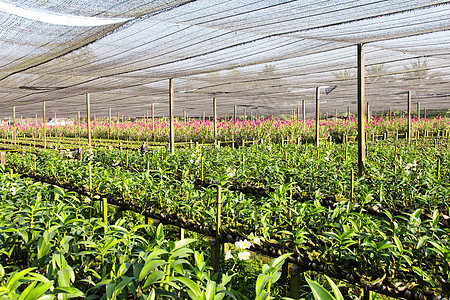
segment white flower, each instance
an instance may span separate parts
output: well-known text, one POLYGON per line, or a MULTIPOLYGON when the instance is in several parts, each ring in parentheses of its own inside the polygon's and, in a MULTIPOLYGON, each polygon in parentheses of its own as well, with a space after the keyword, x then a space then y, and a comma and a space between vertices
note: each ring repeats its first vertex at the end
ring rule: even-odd
POLYGON ((10 189, 11 194, 14 195, 15 195, 17 190, 15 186, 12 186, 10 189))
POLYGON ((244 252, 239 252, 238 255, 239 260, 248 260, 250 256, 250 252, 246 251, 242 251, 244 252))
POLYGON ((261 239, 259 237, 255 236, 252 242, 257 245, 261 245, 261 239))
POLYGON ((235 242, 235 247, 240 250, 248 249, 250 248, 252 244, 248 241, 246 239, 243 241, 241 240, 237 242, 235 242))
POLYGON ((329 161, 329 157, 324 157, 325 162, 326 161, 329 161))
POLYGON ((225 254, 225 260, 232 259, 233 257, 231 253, 231 250, 228 250, 225 254))
POLYGON ((227 176, 230 177, 231 177, 235 176, 236 172, 236 170, 231 169, 227 169, 227 176))
POLYGON ((114 160, 112 166, 114 167, 119 165, 120 161, 118 160, 114 160))

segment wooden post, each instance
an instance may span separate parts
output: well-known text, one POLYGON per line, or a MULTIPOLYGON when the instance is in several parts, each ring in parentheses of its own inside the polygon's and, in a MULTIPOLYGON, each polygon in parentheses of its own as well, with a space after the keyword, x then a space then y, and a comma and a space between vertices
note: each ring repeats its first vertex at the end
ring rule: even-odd
POLYGON ((364 110, 365 106, 364 104, 365 100, 365 76, 364 53, 364 44, 360 42, 357 46, 357 55, 358 59, 357 64, 357 79, 358 105, 358 177, 364 176, 365 168, 364 164, 365 162, 365 153, 366 149, 365 142, 365 114, 364 110))
POLYGON ((388 120, 391 121, 391 107, 389 107, 389 111, 388 120))
POLYGON ((244 114, 243 119, 246 120, 246 108, 244 108, 244 114))
POLYGON ((44 150, 46 147, 46 114, 45 101, 43 101, 43 129, 44 145, 44 150))
POLYGON ((80 111, 78 111, 77 114, 77 119, 78 135, 78 139, 80 139, 81 133, 81 120, 80 111))
POLYGON ((213 123, 214 129, 213 127, 214 131, 214 139, 216 142, 217 138, 217 118, 216 103, 216 99, 214 96, 213 101, 213 123))
POLYGON ((410 144, 411 142, 411 93, 409 90, 407 93, 407 143, 410 144))
POLYGON ((336 108, 335 110, 335 120, 337 123, 338 119, 338 113, 336 108))
POLYGON ((347 119, 350 119, 350 106, 347 106, 347 119))
POLYGON ((111 108, 109 108, 109 112, 108 117, 109 118, 108 123, 109 123, 108 126, 108 139, 112 138, 111 137, 111 131, 112 121, 111 112, 111 108))
POLYGON ((117 113, 117 123, 121 122, 120 121, 120 116, 118 111, 117 113))
POLYGON ((185 107, 183 110, 183 119, 186 124, 187 121, 187 112, 185 107))
POLYGON ((86 99, 87 117, 87 122, 88 140, 88 149, 91 149, 91 128, 90 111, 90 95, 88 92, 86 95, 86 99))
POLYGON ((203 118, 203 122, 207 121, 206 120, 206 113, 207 112, 203 111, 202 118, 203 118))
POLYGON ((419 121, 420 117, 420 103, 418 100, 417 105, 417 118, 419 121))
POLYGON ((297 106, 297 121, 301 120, 300 119, 300 106, 297 106))
POLYGON ((318 149, 319 145, 319 138, 320 140, 319 131, 319 123, 320 119, 319 116, 320 112, 319 105, 319 94, 320 90, 319 87, 316 87, 316 127, 316 146, 318 149))
POLYGON ((35 114, 35 124, 37 127, 38 123, 38 116, 39 115, 35 114))
POLYGON ((367 113, 366 111, 367 115, 367 119, 366 122, 369 122, 371 118, 370 105, 370 103, 368 102, 366 103, 367 109, 367 113))
POLYGON ((237 118, 237 105, 234 105, 234 124, 236 122, 237 118))
POLYGON ((427 116, 427 108, 424 108, 424 116, 423 116, 426 120, 427 116))
POLYGON ((174 155, 175 147, 175 141, 174 136, 175 132, 174 125, 174 90, 173 79, 169 79, 169 104, 170 124, 170 153, 174 155))

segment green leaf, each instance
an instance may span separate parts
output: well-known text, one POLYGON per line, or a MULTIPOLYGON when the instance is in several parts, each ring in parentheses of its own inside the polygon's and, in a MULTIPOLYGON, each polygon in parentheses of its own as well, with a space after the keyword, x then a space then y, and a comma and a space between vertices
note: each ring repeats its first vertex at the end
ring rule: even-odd
POLYGON ((63 294, 68 294, 68 297, 71 298, 79 297, 83 297, 85 296, 83 292, 78 289, 74 287, 57 287, 53 290, 52 294, 54 295, 63 294))
POLYGON ((141 281, 151 272, 156 268, 167 263, 166 261, 162 260, 151 260, 145 264, 140 273, 139 276, 138 280, 141 281))
POLYGON ((162 271, 155 271, 150 274, 144 284, 143 289, 145 290, 150 288, 150 286, 157 282, 157 281, 165 276, 165 273, 162 271))
POLYGON ((337 300, 325 289, 319 284, 316 282, 309 279, 306 279, 308 284, 310 287, 313 293, 315 300, 337 300))
POLYGON ((197 283, 196 283, 192 280, 186 277, 180 277, 178 276, 173 278, 179 281, 189 288, 191 291, 195 293, 196 297, 199 297, 201 293, 201 290, 197 283))
POLYGON ((342 295, 337 286, 332 280, 332 279, 325 275, 326 278, 328 282, 332 288, 334 293, 334 298, 337 300, 344 300, 342 295))

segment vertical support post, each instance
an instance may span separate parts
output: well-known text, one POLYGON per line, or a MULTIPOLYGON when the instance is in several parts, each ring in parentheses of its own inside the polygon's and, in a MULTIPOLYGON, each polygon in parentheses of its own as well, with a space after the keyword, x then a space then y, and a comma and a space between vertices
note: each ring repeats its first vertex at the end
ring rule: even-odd
POLYGON ((205 122, 206 120, 206 113, 204 110, 202 114, 202 118, 203 120, 201 121, 205 122))
POLYGON ((17 142, 16 138, 17 139, 16 121, 16 113, 15 106, 13 106, 13 132, 14 138, 13 138, 15 146, 17 142))
POLYGON ((315 125, 316 133, 316 146, 318 149, 319 145, 319 138, 320 140, 319 131, 319 125, 320 117, 319 119, 320 111, 319 105, 320 103, 319 98, 320 88, 318 87, 316 87, 316 96, 315 94, 316 102, 316 127, 315 125))
POLYGON ((220 252, 221 248, 220 239, 221 215, 222 204, 221 201, 221 186, 217 186, 217 209, 216 224, 216 228, 214 241, 215 242, 211 243, 212 248, 211 255, 212 253, 211 261, 213 269, 215 273, 218 273, 220 269, 219 260, 220 262, 220 252))
POLYGON ((407 94, 407 143, 410 144, 411 142, 411 91, 408 91, 407 94))
POLYGON ((417 118, 419 121, 420 117, 420 102, 417 102, 417 118))
POLYGON ((294 264, 289 269, 291 276, 290 296, 294 299, 299 299, 301 294, 301 274, 306 270, 304 270, 300 267, 298 265, 294 264))
POLYGON ((365 106, 364 104, 365 100, 365 76, 364 53, 364 43, 357 44, 357 58, 358 56, 357 65, 357 85, 358 97, 357 101, 358 111, 358 177, 364 176, 365 168, 364 164, 365 162, 365 153, 366 149, 365 144, 365 119, 364 121, 365 114, 364 110, 365 106))
POLYGON ((350 119, 350 106, 347 106, 347 119, 350 119))
POLYGON ((152 131, 154 131, 154 127, 155 123, 154 120, 155 122, 154 117, 154 104, 153 102, 151 106, 151 110, 152 126, 152 131))
POLYGON ((216 99, 214 96, 213 101, 213 118, 214 134, 214 141, 218 140, 217 139, 217 116, 216 103, 216 99))
POLYGON ((297 121, 301 120, 300 119, 300 106, 297 106, 297 121))
POLYGON ((336 123, 338 119, 338 113, 336 108, 335 110, 335 119, 336 123))
POLYGON ((246 108, 244 108, 244 120, 246 120, 246 108))
POLYGON ((86 99, 87 117, 87 122, 88 140, 88 149, 91 149, 91 128, 90 111, 90 95, 88 92, 86 95, 86 99))
POLYGON ((112 123, 111 108, 109 108, 108 113, 108 139, 112 138, 111 137, 111 131, 112 123))
POLYGON ((46 149, 46 114, 45 101, 43 101, 43 129, 44 145, 44 149, 46 149))
POLYGON ((234 124, 236 122, 237 118, 237 105, 234 105, 234 124))
POLYGON ((174 90, 173 79, 169 79, 169 105, 170 125, 170 150, 171 154, 174 154, 175 147, 174 142, 175 144, 174 133, 175 135, 174 122, 174 90))
POLYGON ((35 114, 35 124, 37 127, 38 123, 38 116, 39 115, 35 114))
POLYGON ((367 118, 366 122, 369 122, 371 118, 370 105, 370 103, 368 102, 366 103, 367 109, 367 118))
POLYGON ((302 116, 304 123, 306 119, 306 101, 304 100, 302 100, 302 116))
POLYGON ((81 120, 80 111, 78 111, 77 114, 77 119, 78 135, 78 139, 80 139, 81 133, 81 120))
POLYGON ((392 115, 391 111, 391 107, 389 105, 389 109, 388 120, 391 121, 391 113, 392 115))
POLYGON ((186 124, 187 121, 187 112, 185 107, 183 110, 183 119, 186 124))
POLYGON ((426 120, 427 116, 427 109, 425 106, 424 111, 424 117, 426 120))

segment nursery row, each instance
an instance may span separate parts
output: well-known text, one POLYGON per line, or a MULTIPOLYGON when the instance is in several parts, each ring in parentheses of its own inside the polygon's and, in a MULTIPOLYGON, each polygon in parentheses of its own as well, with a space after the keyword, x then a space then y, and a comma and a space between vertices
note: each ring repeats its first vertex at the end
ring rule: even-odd
MULTIPOLYGON (((222 236, 256 237, 262 248, 274 246, 286 252, 293 252, 301 263, 311 265, 325 265, 329 274, 348 274, 348 281, 374 287, 383 286, 399 291, 417 292, 427 295, 447 295, 450 288, 449 282, 450 229, 443 225, 449 208, 438 204, 439 195, 424 199, 425 203, 429 200, 428 211, 417 209, 408 214, 393 215, 387 211, 381 216, 367 215, 361 205, 341 198, 330 207, 323 207, 320 202, 322 193, 315 190, 313 199, 301 202, 290 197, 290 191, 300 183, 290 184, 268 181, 273 191, 266 196, 247 194, 227 189, 227 185, 232 179, 229 174, 212 174, 210 180, 223 187, 222 198, 221 228, 222 236), (422 212, 430 213, 429 218, 421 219, 422 212)), ((85 155, 84 161, 61 159, 59 155, 48 152, 36 154, 10 154, 8 166, 18 171, 63 185, 72 186, 80 191, 89 191, 101 198, 115 199, 115 203, 130 203, 144 211, 148 211, 179 224, 192 224, 188 229, 210 234, 215 231, 217 217, 217 189, 213 187, 197 187, 195 177, 190 175, 190 170, 180 163, 181 178, 177 179, 165 165, 159 165, 155 173, 149 162, 171 161, 162 151, 154 155, 162 155, 148 160, 148 171, 138 172, 100 161, 107 158, 96 159, 108 153, 99 151, 85 155)), ((418 161, 416 166, 409 166, 411 180, 422 180, 422 175, 411 175, 417 173, 427 175, 434 185, 441 184, 439 190, 448 190, 447 181, 423 170, 423 166, 418 161)), ((334 155, 328 154, 318 159, 304 159, 310 169, 318 169, 314 165, 326 166, 334 155)), ((300 161, 301 155, 311 155, 314 151, 299 147, 300 151, 287 151, 299 155, 295 161, 300 161)), ((264 156, 253 155, 259 162, 254 162, 253 168, 261 167, 264 156)), ((216 152, 209 155, 212 160, 225 157, 225 153, 216 152)), ((264 154, 264 148, 249 147, 243 149, 264 154)), ((283 154, 279 159, 273 148, 271 156, 283 163, 283 154)), ((196 150, 189 153, 180 152, 187 160, 196 150)), ((404 169, 406 164, 413 164, 407 160, 400 164, 404 169)), ((299 169, 300 165, 288 169, 285 165, 282 170, 299 169)), ((324 186, 324 179, 318 179, 319 186, 324 186)), ((372 200, 369 192, 364 199, 372 200)), ((334 176, 334 170, 326 174, 334 176)), ((390 178, 386 177, 384 182, 390 182, 390 178)), ((263 168, 255 172, 259 175, 263 168)), ((232 151, 230 148, 219 151, 232 151)), ((374 178, 383 176, 379 173, 374 178)), ((318 175, 308 175, 312 178, 318 175)), ((400 201, 410 201, 406 198, 400 201)))
MULTIPOLYGON (((197 240, 187 239, 176 241, 167 241, 161 224, 156 228, 150 225, 142 225, 142 218, 129 214, 116 220, 110 225, 100 220, 99 206, 90 199, 57 187, 34 182, 29 179, 21 179, 18 175, 1 170, 0 175, 1 196, 0 206, 2 213, 0 217, 0 299, 64 299, 73 298, 96 299, 203 299, 208 300, 225 298, 229 299, 246 298, 242 293, 234 289, 236 285, 236 274, 232 269, 220 276, 212 274, 211 267, 207 265, 209 252, 202 250, 194 250, 193 244, 197 240)), ((266 299, 270 294, 270 289, 280 276, 280 270, 286 255, 265 266, 254 286, 248 287, 253 289, 257 299, 266 299)))
MULTIPOLYGON (((243 140, 247 141, 252 140, 270 139, 275 142, 279 143, 287 137, 302 137, 304 141, 311 142, 315 140, 315 119, 299 120, 284 120, 269 117, 255 120, 233 120, 217 121, 217 135, 214 137, 214 122, 195 120, 188 122, 175 121, 175 142, 187 142, 191 141, 203 143, 211 143, 217 140, 223 142, 233 140, 239 143, 243 140)), ((158 119, 153 126, 151 122, 136 122, 114 123, 104 123, 92 122, 91 127, 91 134, 94 139, 129 140, 155 142, 169 142, 169 123, 158 119)), ((331 119, 319 121, 320 137, 325 138, 331 135, 334 141, 342 140, 343 135, 357 136, 357 119, 339 120, 331 119)), ((450 131, 450 120, 447 116, 432 119, 420 118, 422 119, 413 118, 411 124, 412 134, 418 132, 420 136, 438 136, 447 135, 450 131)), ((390 120, 373 117, 366 125, 367 136, 388 134, 393 135, 397 133, 404 136, 407 131, 407 118, 396 118, 390 120)), ((46 135, 55 137, 88 137, 87 123, 73 124, 75 125, 47 126, 46 135)), ((14 136, 38 138, 44 136, 43 125, 36 125, 8 126, 2 126, 0 136, 12 138, 14 136)))

